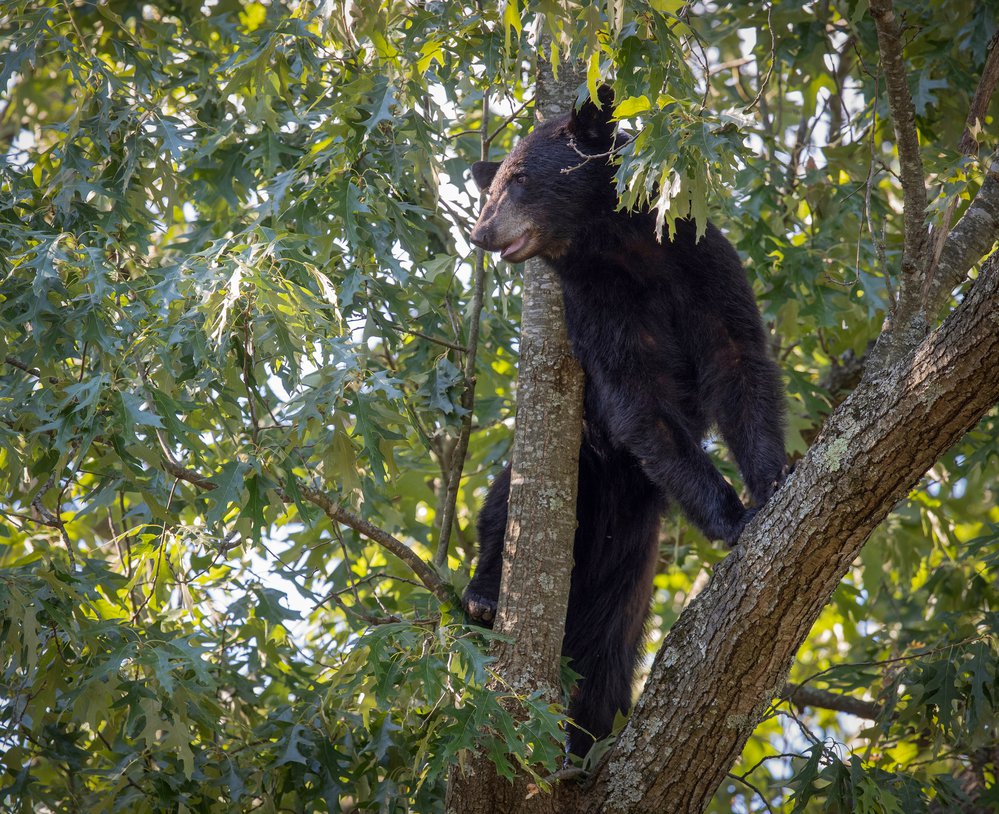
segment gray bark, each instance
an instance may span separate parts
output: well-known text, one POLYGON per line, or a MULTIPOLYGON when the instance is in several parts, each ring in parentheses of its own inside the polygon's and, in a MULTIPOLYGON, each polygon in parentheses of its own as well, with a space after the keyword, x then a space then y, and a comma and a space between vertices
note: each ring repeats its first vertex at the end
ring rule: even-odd
POLYGON ((903 242, 898 299, 872 354, 871 364, 880 367, 893 363, 910 351, 926 334, 926 318, 921 307, 921 296, 928 236, 925 226, 927 196, 919 147, 914 108, 908 84, 908 70, 902 51, 901 31, 891 0, 871 0, 870 13, 876 25, 881 61, 899 160, 899 173, 903 195, 903 242))
MULTIPOLYGON (((518 385, 518 407, 513 454, 513 469, 501 591, 494 628, 507 638, 496 647, 495 670, 508 688, 521 695, 539 691, 549 703, 561 703, 560 660, 571 569, 579 450, 582 421, 582 373, 571 352, 565 327, 561 287, 554 269, 536 258, 525 265, 518 385)), ((446 811, 464 814, 495 814, 555 812, 559 801, 547 794, 530 795, 525 776, 511 782, 498 777, 486 755, 476 754, 450 776, 446 811)), ((540 60, 534 108, 537 121, 567 113, 584 78, 581 65, 562 65, 557 81, 550 73, 550 66, 540 60)))
POLYGON ((916 349, 877 380, 863 382, 835 412, 794 473, 747 530, 736 549, 718 567, 708 587, 691 604, 670 631, 656 659, 650 678, 631 718, 593 780, 578 810, 585 813, 668 811, 672 814, 702 812, 770 703, 784 685, 795 653, 868 536, 941 454, 960 439, 999 398, 995 359, 999 358, 999 262, 989 262, 961 306, 916 349))

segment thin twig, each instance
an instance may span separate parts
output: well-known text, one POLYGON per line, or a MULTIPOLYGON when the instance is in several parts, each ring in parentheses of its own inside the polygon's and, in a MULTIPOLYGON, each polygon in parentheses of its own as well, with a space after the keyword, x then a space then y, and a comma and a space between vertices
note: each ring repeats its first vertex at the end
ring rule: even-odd
MULTIPOLYGON (((890 272, 887 265, 887 258, 884 241, 879 241, 874 225, 871 206, 872 194, 877 163, 875 155, 875 134, 877 127, 877 102, 880 73, 874 76, 874 101, 872 107, 872 119, 869 143, 870 161, 866 183, 864 209, 867 226, 888 294, 889 303, 894 303, 895 295, 890 272)), ((861 234, 858 238, 856 271, 859 276, 860 262, 861 241, 863 225, 861 225, 861 234)))
MULTIPOLYGON (((92 60, 96 60, 96 54, 87 42, 78 26, 69 4, 68 0, 61 0, 66 11, 67 16, 79 40, 81 47, 87 51, 92 60)), ((93 68, 91 65, 91 72, 93 72, 93 68)))
MULTIPOLYGON (((351 528, 355 531, 388 549, 411 568, 423 585, 443 601, 451 601, 453 597, 448 585, 427 562, 402 541, 361 517, 339 506, 325 494, 302 484, 298 484, 298 490, 302 497, 322 509, 329 518, 351 528)), ((277 491, 285 502, 292 502, 292 498, 284 490, 277 491)))
POLYGON ((247 395, 247 404, 250 415, 251 429, 251 437, 255 446, 258 446, 258 436, 259 428, 255 400, 258 396, 255 387, 251 386, 252 366, 252 344, 251 327, 252 317, 251 313, 252 303, 252 295, 248 300, 244 314, 242 379, 247 395))
POLYGON ((751 790, 758 796, 769 813, 774 814, 773 810, 770 805, 768 800, 758 788, 743 776, 738 775, 731 773, 727 773, 727 776, 732 779, 743 784, 751 790))
MULTIPOLYGON (((320 508, 332 520, 347 526, 362 535, 383 546, 409 565, 422 583, 441 600, 450 601, 452 596, 447 583, 414 551, 399 539, 357 515, 341 507, 325 494, 302 484, 298 484, 298 492, 309 502, 320 508)), ((199 473, 188 469, 174 459, 161 433, 156 432, 164 458, 164 468, 173 476, 207 491, 216 489, 218 485, 199 473)), ((294 499, 284 487, 275 490, 285 503, 293 503, 294 499)))
POLYGON ((80 363, 80 371, 77 383, 82 383, 82 381, 86 371, 86 359, 89 347, 89 342, 84 342, 84 344, 81 352, 80 363))
MULTIPOLYGON (((148 593, 139 605, 135 607, 132 616, 132 624, 136 623, 141 612, 151 600, 155 592, 161 566, 164 559, 164 554, 166 546, 166 539, 167 527, 165 521, 161 528, 160 543, 157 558, 148 593)), ((165 509, 168 514, 180 479, 174 479, 165 509)), ((167 565, 175 577, 177 585, 181 582, 167 560, 167 565)))
POLYGON ((959 641, 949 643, 915 653, 885 659, 845 663, 831 666, 815 673, 803 680, 798 686, 803 687, 807 684, 825 675, 838 670, 851 668, 879 666, 900 663, 914 660, 955 648, 984 641, 990 641, 995 637, 989 633, 985 635, 968 637, 959 641))
POLYGON ((443 338, 432 336, 416 330, 405 327, 397 323, 391 321, 385 320, 385 324, 403 333, 421 338, 431 342, 463 353, 467 352, 467 347, 443 338))
MULTIPOLYGON (((505 119, 490 133, 485 138, 484 143, 487 148, 491 145, 494 139, 522 113, 534 100, 532 98, 526 100, 509 116, 505 119)), ((485 130, 485 124, 488 120, 488 102, 486 98, 483 99, 484 114, 483 119, 483 130, 485 130)), ((486 160, 486 157, 482 157, 481 160, 486 160)))
POLYGON ((331 600, 346 612, 372 625, 377 625, 401 622, 401 618, 393 614, 388 614, 381 616, 366 611, 357 588, 358 584, 369 581, 384 575, 377 572, 356 580, 351 578, 350 567, 350 556, 342 536, 337 529, 335 535, 340 546, 345 570, 347 574, 348 587, 344 589, 331 591, 320 603, 321 604, 331 600), (348 605, 341 600, 340 596, 347 591, 351 592, 354 598, 354 605, 348 605))
POLYGON ((41 378, 42 374, 37 368, 30 367, 10 356, 6 356, 4 360, 6 364, 7 364, 23 371, 37 378, 41 378))
POLYGON ((771 37, 771 41, 770 64, 766 74, 759 86, 757 94, 753 101, 743 109, 742 113, 748 113, 758 104, 764 93, 772 75, 776 60, 776 37, 772 22, 773 3, 771 2, 767 8, 767 24, 771 37))
POLYGON ((784 197, 791 195, 797 185, 801 156, 806 150, 811 141, 812 135, 817 124, 822 119, 828 105, 829 97, 816 104, 813 116, 803 116, 796 131, 794 144, 792 148, 786 176, 784 197))
POLYGON ((804 756, 800 753, 776 753, 778 754, 767 755, 761 758, 744 772, 739 777, 746 777, 750 775, 761 766, 769 761, 780 759, 790 760, 799 759, 804 756))
POLYGON ((32 501, 31 506, 41 519, 39 523, 57 529, 66 548, 71 568, 75 571, 76 561, 73 547, 64 523, 61 517, 61 495, 57 502, 55 513, 48 510, 41 502, 44 495, 50 490, 57 480, 57 470, 53 470, 49 477, 40 489, 32 501))
MULTIPOLYGON (((533 102, 533 98, 524 100, 513 112, 500 123, 493 132, 485 136, 485 142, 487 146, 491 145, 492 141, 508 126, 533 102)), ((475 129, 465 130, 453 134, 447 137, 448 140, 453 140, 459 137, 467 135, 482 135, 484 127, 475 129)), ((485 96, 483 100, 485 106, 485 96)))
POLYGON ((29 515, 13 511, 0 508, 0 516, 8 518, 12 518, 51 528, 59 529, 59 525, 54 521, 46 519, 42 517, 29 515))
MULTIPOLYGON (((11 356, 6 356, 3 361, 7 364, 39 379, 43 378, 40 370, 31 367, 23 363, 11 356)), ((50 384, 58 384, 60 379, 50 376, 45 380, 50 384)))
MULTIPOLYGON (((448 461, 442 463, 447 466, 446 493, 441 520, 439 539, 433 562, 438 569, 446 568, 452 530, 455 521, 458 493, 470 436, 473 416, 476 375, 475 369, 483 295, 485 272, 485 255, 483 249, 476 249, 473 264, 473 290, 469 322, 469 330, 463 375, 464 387, 461 396, 461 405, 464 411, 457 441, 448 461)), ((483 107, 481 125, 480 160, 487 160, 490 138, 488 134, 489 116, 489 94, 488 89, 483 92, 483 107)), ((484 205, 485 197, 480 191, 480 207, 484 205)))
POLYGON ((609 150, 601 153, 591 154, 585 153, 579 149, 574 137, 570 137, 568 141, 568 146, 584 161, 571 167, 563 168, 559 171, 563 174, 568 174, 579 169, 590 161, 598 159, 604 159, 611 158, 636 139, 643 130, 640 130, 626 142, 616 145, 609 150))
POLYGON ((148 593, 134 610, 130 621, 134 624, 138 621, 138 617, 141 612, 149 603, 155 591, 164 554, 165 546, 161 544, 158 549, 157 556, 151 580, 147 583, 150 587, 148 593))
POLYGON ((881 712, 881 706, 875 702, 866 701, 849 696, 808 687, 788 682, 778 695, 781 699, 799 706, 817 707, 850 714, 862 718, 873 720, 877 719, 881 712))

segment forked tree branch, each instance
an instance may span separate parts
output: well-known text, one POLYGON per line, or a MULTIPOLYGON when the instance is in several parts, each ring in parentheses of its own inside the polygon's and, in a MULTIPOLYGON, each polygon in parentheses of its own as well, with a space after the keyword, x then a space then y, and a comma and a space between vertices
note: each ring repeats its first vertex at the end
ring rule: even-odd
POLYGON ((733 553, 719 564, 709 586, 694 600, 668 632, 634 712, 579 802, 582 814, 669 811, 673 814, 701 814, 774 697, 780 692, 799 646, 871 532, 942 453, 958 441, 999 399, 999 377, 995 376, 994 360, 999 357, 999 258, 988 261, 962 304, 914 350, 877 379, 864 381, 830 417, 819 438, 782 488, 749 527, 733 553))

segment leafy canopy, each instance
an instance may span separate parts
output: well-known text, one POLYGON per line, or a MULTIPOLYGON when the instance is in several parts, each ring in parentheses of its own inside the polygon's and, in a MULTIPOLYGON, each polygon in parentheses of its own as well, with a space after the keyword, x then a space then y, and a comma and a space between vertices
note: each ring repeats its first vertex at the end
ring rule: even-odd
MULTIPOLYGON (((462 400, 470 323, 477 318, 466 234, 478 206, 466 170, 479 155, 483 125, 496 158, 529 128, 536 42, 545 29, 556 43, 541 59, 586 61, 586 93, 611 80, 621 118, 638 135, 619 160, 621 204, 656 206, 666 236, 676 216, 716 217, 744 255, 788 383, 791 450, 800 454, 849 383, 849 369, 879 331, 902 238, 893 139, 878 69, 876 39, 862 0, 777 5, 717 3, 710 12, 673 1, 459 3, 49 2, 14 0, 0 11, 0 523, 0 800, 15 811, 441 811, 445 767, 481 743, 506 775, 518 765, 544 775, 561 765, 560 712, 521 696, 516 717, 500 703, 514 691, 486 691, 488 641, 464 625, 452 598, 470 574, 476 505, 510 449, 519 313, 517 270, 500 264, 486 275, 472 413, 462 400), (428 563, 436 547, 462 423, 471 430, 449 555, 433 594, 407 563, 313 499, 317 493, 389 533, 428 563)), ((916 812, 962 799, 996 743, 996 420, 994 414, 942 461, 874 537, 804 646, 792 678, 880 702, 874 725, 827 711, 777 706, 750 743, 713 810, 916 812)), ((942 17, 933 2, 901 2, 924 162, 935 180, 934 219, 956 195, 963 209, 983 178, 980 163, 955 149, 998 11, 992 1, 951 3, 942 17)), ((671 623, 705 570, 722 556, 674 514, 665 525, 653 640, 671 623)))

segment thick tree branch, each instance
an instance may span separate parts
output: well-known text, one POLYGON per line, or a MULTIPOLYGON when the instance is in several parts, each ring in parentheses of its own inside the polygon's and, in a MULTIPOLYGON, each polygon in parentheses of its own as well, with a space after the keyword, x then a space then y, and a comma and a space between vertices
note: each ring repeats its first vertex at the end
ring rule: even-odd
POLYGON ((908 84, 908 69, 903 58, 901 32, 891 0, 871 0, 870 9, 877 31, 882 70, 884 75, 900 166, 900 177, 903 195, 904 236, 898 301, 891 322, 891 329, 883 338, 893 340, 894 345, 907 352, 925 335, 925 322, 920 309, 927 235, 925 224, 927 197, 915 118, 915 112, 908 84))
MULTIPOLYGON (((579 448, 582 422, 582 373, 571 351, 565 326, 562 290, 555 270, 537 257, 525 265, 518 384, 518 419, 515 431, 511 484, 500 596, 494 628, 505 636, 497 643, 495 673, 519 694, 539 693, 549 703, 561 702, 560 666, 564 625, 572 564, 579 448)), ((470 755, 460 770, 452 771, 445 810, 461 814, 554 813, 559 805, 554 795, 532 795, 526 777, 518 776, 512 783, 497 776, 490 758, 483 752, 470 755)), ((557 82, 552 75, 550 64, 539 58, 535 112, 540 121, 568 112, 586 73, 576 61, 561 65, 557 82)), ((548 54, 550 45, 543 42, 538 53, 548 54)))
POLYGON ((959 440, 999 398, 999 377, 995 376, 994 360, 999 357, 999 262, 989 261, 962 304, 910 354, 874 380, 865 380, 831 416, 819 438, 786 483, 749 527, 734 552, 719 565, 708 587, 693 601, 667 635, 634 713, 596 775, 580 809, 587 814, 668 810, 673 814, 700 814, 770 703, 783 685, 795 653, 869 535, 941 454, 959 440))

